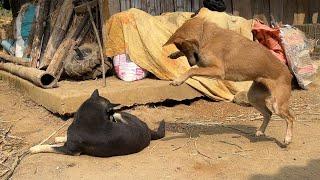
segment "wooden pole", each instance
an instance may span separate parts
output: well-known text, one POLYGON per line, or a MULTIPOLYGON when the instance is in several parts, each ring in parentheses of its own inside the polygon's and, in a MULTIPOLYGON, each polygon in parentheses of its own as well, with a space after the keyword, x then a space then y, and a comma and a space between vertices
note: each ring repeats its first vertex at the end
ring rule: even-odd
MULTIPOLYGON (((102 38, 103 50, 105 54, 105 43, 107 42, 106 27, 105 28, 106 23, 105 12, 103 7, 103 5, 104 7, 103 0, 98 0, 100 18, 102 31, 102 38)), ((108 0, 105 0, 106 1, 108 0)))
POLYGON ((30 62, 25 60, 25 59, 9 55, 2 52, 0 52, 0 62, 1 60, 1 59, 5 61, 17 64, 24 66, 29 66, 30 64, 30 62))
POLYGON ((100 38, 98 31, 95 24, 91 10, 91 6, 90 8, 87 4, 87 9, 89 13, 90 19, 91 22, 94 30, 95 34, 98 44, 100 52, 101 63, 103 76, 103 84, 104 88, 106 86, 105 69, 104 62, 104 58, 103 51, 100 38))
POLYGON ((40 65, 39 69, 46 69, 50 63, 57 49, 65 37, 68 30, 69 25, 72 18, 73 10, 73 5, 72 0, 65 0, 62 5, 58 16, 51 35, 48 42, 43 59, 41 59, 40 65))
POLYGON ((40 87, 45 88, 51 88, 56 87, 57 83, 57 82, 54 76, 44 71, 35 68, 20 66, 22 65, 18 65, 11 63, 0 63, 0 70, 3 70, 13 74, 22 78, 30 81, 34 84, 40 87))
POLYGON ((50 2, 49 0, 39 0, 38 2, 39 12, 38 17, 36 21, 36 26, 34 34, 34 37, 32 45, 31 56, 31 65, 32 67, 36 67, 37 63, 40 58, 41 50, 41 46, 42 38, 44 33, 46 16, 47 12, 46 13, 46 8, 50 2))

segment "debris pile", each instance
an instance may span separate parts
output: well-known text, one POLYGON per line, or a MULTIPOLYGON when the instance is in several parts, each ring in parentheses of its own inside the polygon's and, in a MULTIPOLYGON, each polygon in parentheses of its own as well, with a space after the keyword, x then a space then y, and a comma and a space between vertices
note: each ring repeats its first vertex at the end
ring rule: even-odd
POLYGON ((106 71, 111 70, 112 64, 104 58, 101 43, 103 20, 102 1, 93 0, 91 1, 69 0, 39 0, 36 4, 28 3, 22 6, 18 16, 14 21, 16 22, 16 28, 15 48, 11 52, 9 48, 4 48, 8 53, 0 53, 0 69, 11 73, 34 83, 34 84, 43 88, 51 88, 56 87, 60 78, 65 75, 77 79, 94 79, 100 76, 105 77, 106 71), (24 24, 31 22, 29 28, 24 24), (18 37, 22 38, 20 42, 18 37))

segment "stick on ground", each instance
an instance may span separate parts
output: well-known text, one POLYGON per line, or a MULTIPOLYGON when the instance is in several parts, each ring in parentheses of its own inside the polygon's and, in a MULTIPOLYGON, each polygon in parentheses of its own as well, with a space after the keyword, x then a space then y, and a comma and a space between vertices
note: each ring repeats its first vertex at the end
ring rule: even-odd
POLYGON ((52 137, 64 127, 68 124, 68 121, 66 122, 56 130, 49 136, 40 143, 37 145, 41 145, 47 141, 52 137))

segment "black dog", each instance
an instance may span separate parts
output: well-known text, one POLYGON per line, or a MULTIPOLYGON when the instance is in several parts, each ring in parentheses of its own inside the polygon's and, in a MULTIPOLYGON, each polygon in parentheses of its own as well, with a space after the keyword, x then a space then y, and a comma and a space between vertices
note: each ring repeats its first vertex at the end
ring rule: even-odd
POLYGON ((41 145, 35 146, 30 149, 30 153, 50 152, 71 155, 87 154, 92 156, 105 157, 132 154, 140 151, 149 145, 151 140, 156 140, 165 137, 165 124, 162 120, 157 131, 150 130, 147 125, 136 117, 128 113, 120 112, 122 113, 114 113, 113 109, 119 104, 113 104, 108 100, 100 96, 98 90, 95 90, 89 99, 83 103, 75 115, 74 121, 69 127, 67 133, 67 138, 56 138, 56 143, 66 142, 62 145, 41 145))

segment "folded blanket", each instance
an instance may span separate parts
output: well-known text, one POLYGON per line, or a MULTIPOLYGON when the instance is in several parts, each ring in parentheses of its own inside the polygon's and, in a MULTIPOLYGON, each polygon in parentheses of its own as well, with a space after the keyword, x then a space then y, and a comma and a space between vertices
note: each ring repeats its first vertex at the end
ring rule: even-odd
MULTIPOLYGON (((182 12, 166 13, 160 16, 153 16, 143 11, 133 8, 126 11, 115 14, 107 22, 105 32, 106 30, 107 37, 104 45, 106 50, 105 52, 106 56, 110 57, 121 54, 127 54, 134 63, 152 73, 160 79, 167 80, 172 80, 190 68, 187 60, 184 56, 174 61, 167 56, 178 49, 173 45, 162 47, 170 37, 186 20, 190 19, 192 13, 182 12)), ((215 100, 221 100, 232 101, 236 93, 242 91, 247 91, 252 82, 234 82, 218 80, 202 77, 192 77, 186 81, 189 85, 215 100)), ((247 38, 252 39, 252 20, 246 20, 243 18, 226 14, 221 12, 214 12, 202 7, 198 15, 218 24, 220 26, 224 28, 233 30, 242 34, 247 38)))

